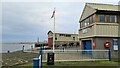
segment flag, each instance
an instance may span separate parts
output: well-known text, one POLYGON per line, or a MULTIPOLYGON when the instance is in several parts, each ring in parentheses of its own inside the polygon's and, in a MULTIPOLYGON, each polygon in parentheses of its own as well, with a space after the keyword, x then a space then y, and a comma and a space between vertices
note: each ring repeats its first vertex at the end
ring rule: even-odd
POLYGON ((55 14, 55 10, 54 10, 52 15, 51 18, 53 18, 55 14))

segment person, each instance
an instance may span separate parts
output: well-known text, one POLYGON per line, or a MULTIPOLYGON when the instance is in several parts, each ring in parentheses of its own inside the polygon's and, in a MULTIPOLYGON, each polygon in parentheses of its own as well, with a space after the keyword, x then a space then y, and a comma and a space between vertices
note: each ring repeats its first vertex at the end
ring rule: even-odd
POLYGON ((31 52, 33 52, 33 45, 31 45, 31 52))
POLYGON ((8 53, 10 53, 9 49, 7 52, 8 53))
POLYGON ((62 49, 62 43, 60 46, 60 52, 62 49))
POLYGON ((64 51, 64 47, 62 47, 63 53, 64 51))
POLYGON ((24 46, 23 44, 22 50, 24 53, 24 46))

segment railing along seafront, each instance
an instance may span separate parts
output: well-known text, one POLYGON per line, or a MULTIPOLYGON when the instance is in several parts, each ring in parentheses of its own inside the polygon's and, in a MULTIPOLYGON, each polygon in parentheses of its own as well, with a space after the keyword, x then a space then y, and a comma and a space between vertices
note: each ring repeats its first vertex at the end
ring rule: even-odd
POLYGON ((54 50, 54 53, 53 50, 45 50, 42 48, 41 48, 39 53, 39 55, 40 53, 39 58, 34 58, 33 61, 34 61, 33 64, 33 68, 42 68, 42 62, 47 62, 48 65, 54 65, 54 62, 71 61, 94 61, 109 60, 110 62, 111 58, 111 53, 110 49, 108 50, 63 50, 65 49, 61 50, 54 50))
MULTIPOLYGON (((55 56, 54 60, 55 58, 55 62, 62 61, 96 61, 101 60, 99 61, 104 60, 110 60, 110 50, 54 50, 54 55, 55 53, 54 57, 55 56)), ((53 50, 43 50, 43 59, 42 57, 43 61, 43 62, 47 62, 47 53, 53 52, 53 50)))

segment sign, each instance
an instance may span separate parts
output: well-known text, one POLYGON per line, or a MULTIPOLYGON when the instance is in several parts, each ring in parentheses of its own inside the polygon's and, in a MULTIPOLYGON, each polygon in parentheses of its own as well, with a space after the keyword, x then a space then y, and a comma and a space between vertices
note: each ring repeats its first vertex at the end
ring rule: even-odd
POLYGON ((83 33, 87 33, 87 29, 81 30, 83 31, 83 33))
POLYGON ((42 63, 41 54, 39 57, 39 68, 42 68, 42 63))
POLYGON ((118 50, 118 39, 113 39, 113 48, 114 50, 118 50))
POLYGON ((87 28, 82 30, 83 34, 88 33, 90 30, 90 28, 87 28))

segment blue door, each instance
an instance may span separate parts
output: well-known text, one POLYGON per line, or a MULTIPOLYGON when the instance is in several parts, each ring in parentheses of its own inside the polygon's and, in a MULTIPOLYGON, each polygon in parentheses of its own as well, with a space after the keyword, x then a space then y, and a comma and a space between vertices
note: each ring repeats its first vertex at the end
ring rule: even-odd
MULTIPOLYGON (((92 50, 92 44, 91 40, 86 40, 84 41, 83 42, 83 49, 86 50, 92 50)), ((92 51, 84 51, 85 55, 86 54, 92 55, 92 51)))

